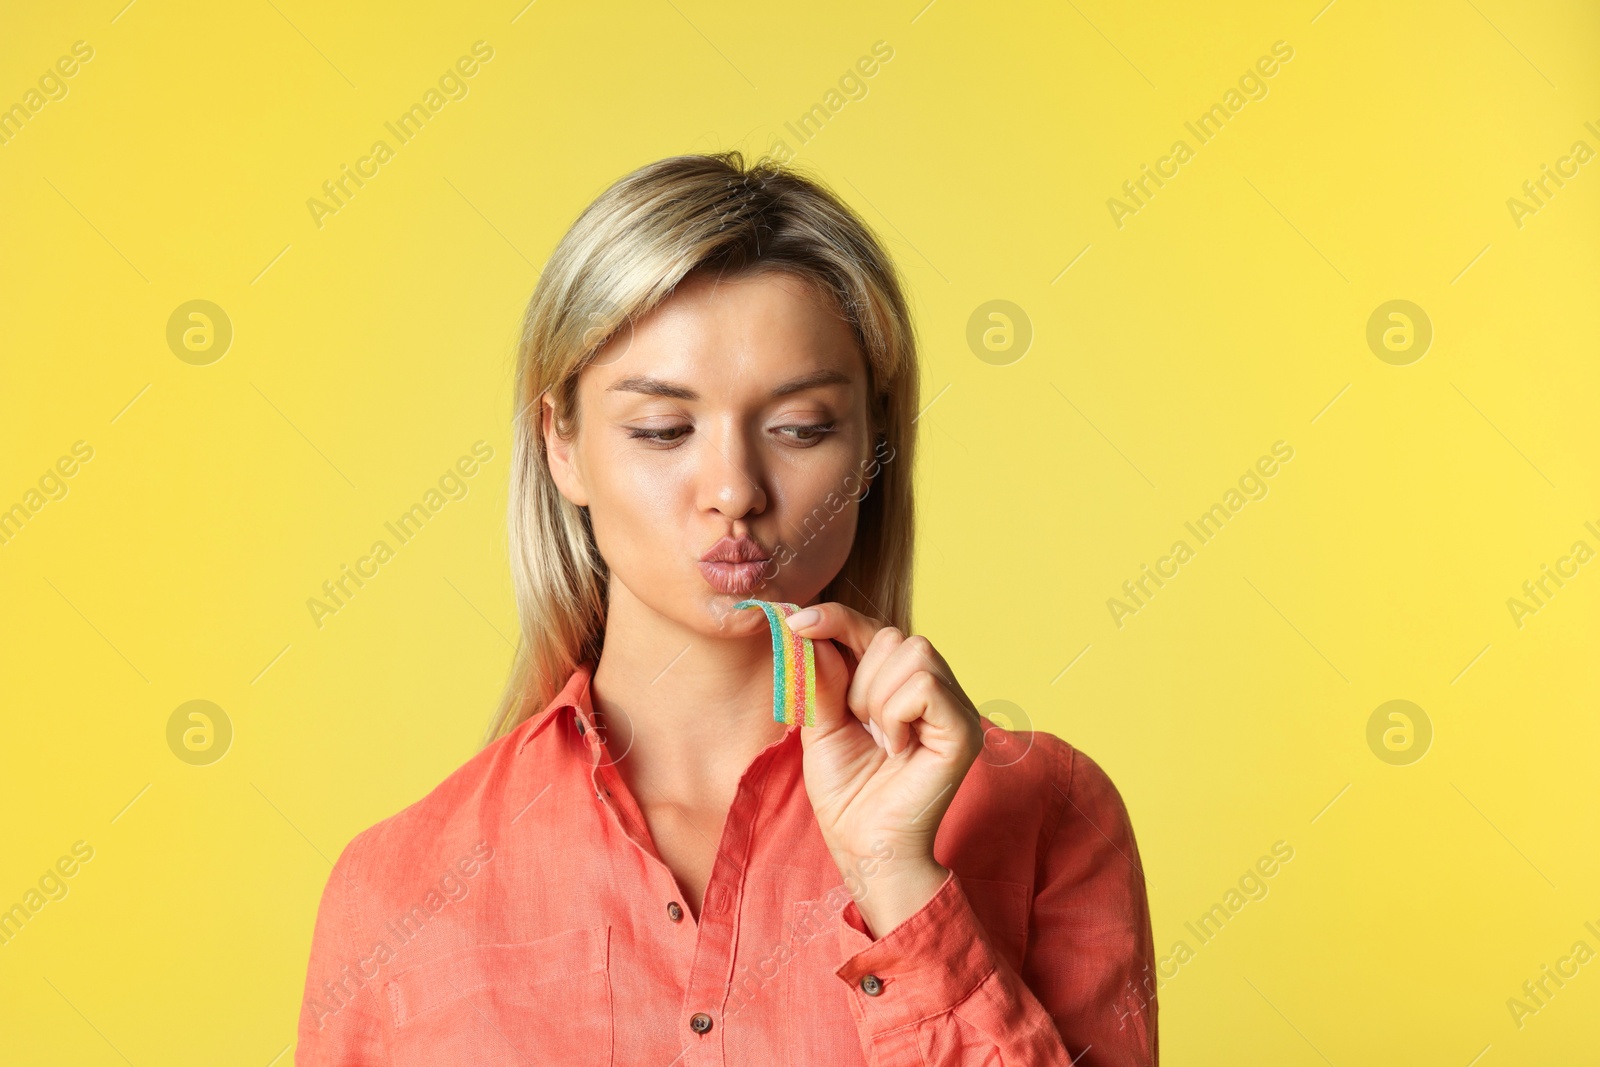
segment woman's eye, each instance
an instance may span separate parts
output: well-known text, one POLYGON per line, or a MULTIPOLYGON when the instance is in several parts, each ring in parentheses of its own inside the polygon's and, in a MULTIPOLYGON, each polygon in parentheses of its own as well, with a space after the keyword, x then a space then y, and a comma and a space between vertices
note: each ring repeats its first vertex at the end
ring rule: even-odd
POLYGON ((676 441, 680 438, 674 435, 689 433, 690 427, 671 427, 663 429, 639 428, 629 428, 629 437, 633 439, 644 439, 664 443, 671 443, 676 441))
POLYGON ((790 426, 780 428, 780 432, 789 433, 792 439, 798 443, 809 445, 815 444, 828 434, 835 431, 835 424, 831 422, 817 424, 790 426))

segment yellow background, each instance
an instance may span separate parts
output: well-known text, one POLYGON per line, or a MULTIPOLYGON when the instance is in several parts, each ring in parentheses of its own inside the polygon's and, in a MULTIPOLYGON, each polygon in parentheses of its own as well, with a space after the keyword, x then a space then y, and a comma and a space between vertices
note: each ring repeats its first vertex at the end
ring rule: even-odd
POLYGON ((1161 1038, 1167 1064, 1557 1064, 1594 1055, 1600 962, 1591 962, 1519 1029, 1505 1003, 1600 923, 1596 774, 1600 562, 1591 562, 1519 629, 1505 603, 1600 522, 1595 405, 1600 162, 1592 162, 1519 228, 1505 202, 1600 124, 1600 11, 1579 2, 1144 4, 741 4, 678 0, 611 7, 542 0, 350 11, 293 1, 14 7, 0 36, 0 105, 15 102, 79 39, 95 54, 1 151, 0 506, 11 506, 79 439, 95 454, 0 552, 3 847, 0 907, 16 901, 79 839, 95 854, 0 954, 8 1063, 289 1063, 316 902, 333 858, 354 833, 418 798, 473 753, 506 670, 514 626, 504 535, 511 343, 538 267, 576 213, 614 177, 665 154, 786 143, 879 230, 906 272, 924 345, 918 629, 941 647, 975 700, 1006 699, 1104 764, 1123 792, 1139 833, 1161 955, 1279 839, 1295 858, 1161 989, 1161 1038), (305 604, 481 438, 495 457, 338 615, 315 627, 305 604), (1253 502, 1120 629, 1105 605, 1279 439, 1296 451, 1253 502), (316 227, 305 204, 480 39, 495 56, 338 214, 316 227), (166 745, 168 716, 194 698, 216 702, 234 724, 231 750, 210 767, 183 764, 166 745), (1433 322, 1432 348, 1408 367, 1380 362, 1364 341, 1372 310, 1394 298, 1416 302, 1433 322), (196 298, 222 306, 235 328, 230 351, 207 367, 180 362, 165 342, 171 312, 196 298), (1367 718, 1392 698, 1424 708, 1435 737, 1420 762, 1392 767, 1367 747, 1367 718), (1035 333, 1025 356, 996 367, 968 348, 968 318, 996 298, 1022 307, 1035 333), (1209 145, 1184 130, 1280 39, 1295 53, 1209 145), (807 144, 785 130, 881 39, 894 54, 807 144), (1182 136, 1196 156, 1120 229, 1105 203, 1182 136))

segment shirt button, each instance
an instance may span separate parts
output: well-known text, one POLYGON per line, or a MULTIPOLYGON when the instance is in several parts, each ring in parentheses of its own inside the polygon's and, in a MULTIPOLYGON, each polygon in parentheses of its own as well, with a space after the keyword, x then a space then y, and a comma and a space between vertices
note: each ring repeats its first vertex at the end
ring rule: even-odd
POLYGON ((583 722, 580 720, 577 724, 577 728, 580 736, 586 734, 586 728, 583 722))
POLYGON ((691 1029, 698 1034, 703 1034, 709 1031, 712 1027, 713 1023, 711 1017, 704 1013, 696 1013, 690 1020, 691 1029))
POLYGON ((860 984, 862 989, 867 995, 874 996, 878 996, 882 991, 882 982, 877 976, 869 974, 863 977, 860 984))
POLYGON ((680 922, 683 916, 683 910, 680 904, 676 901, 670 901, 667 906, 667 911, 670 919, 674 922, 680 922))

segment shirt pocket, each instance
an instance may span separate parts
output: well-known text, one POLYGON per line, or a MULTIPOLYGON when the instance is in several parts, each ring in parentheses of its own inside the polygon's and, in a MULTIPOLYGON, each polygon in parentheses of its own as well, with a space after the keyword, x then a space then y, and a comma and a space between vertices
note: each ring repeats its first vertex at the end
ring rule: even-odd
POLYGON ((390 1014, 392 1059, 396 1067, 429 1067, 445 1063, 472 1064, 476 1067, 526 1067, 530 1063, 556 1063, 593 1067, 612 1064, 614 1029, 609 972, 610 926, 571 929, 531 942, 472 946, 411 967, 386 981, 384 991, 390 1014))

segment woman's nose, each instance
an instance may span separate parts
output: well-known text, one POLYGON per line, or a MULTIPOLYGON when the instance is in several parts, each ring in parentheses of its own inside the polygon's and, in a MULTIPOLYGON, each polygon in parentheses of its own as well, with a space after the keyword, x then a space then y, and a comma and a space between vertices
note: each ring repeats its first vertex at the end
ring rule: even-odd
POLYGON ((766 509, 767 496, 764 486, 765 473, 759 459, 758 450, 751 446, 740 432, 728 432, 721 434, 707 433, 702 439, 710 445, 701 456, 700 483, 702 496, 701 507, 716 509, 731 519, 766 509))

